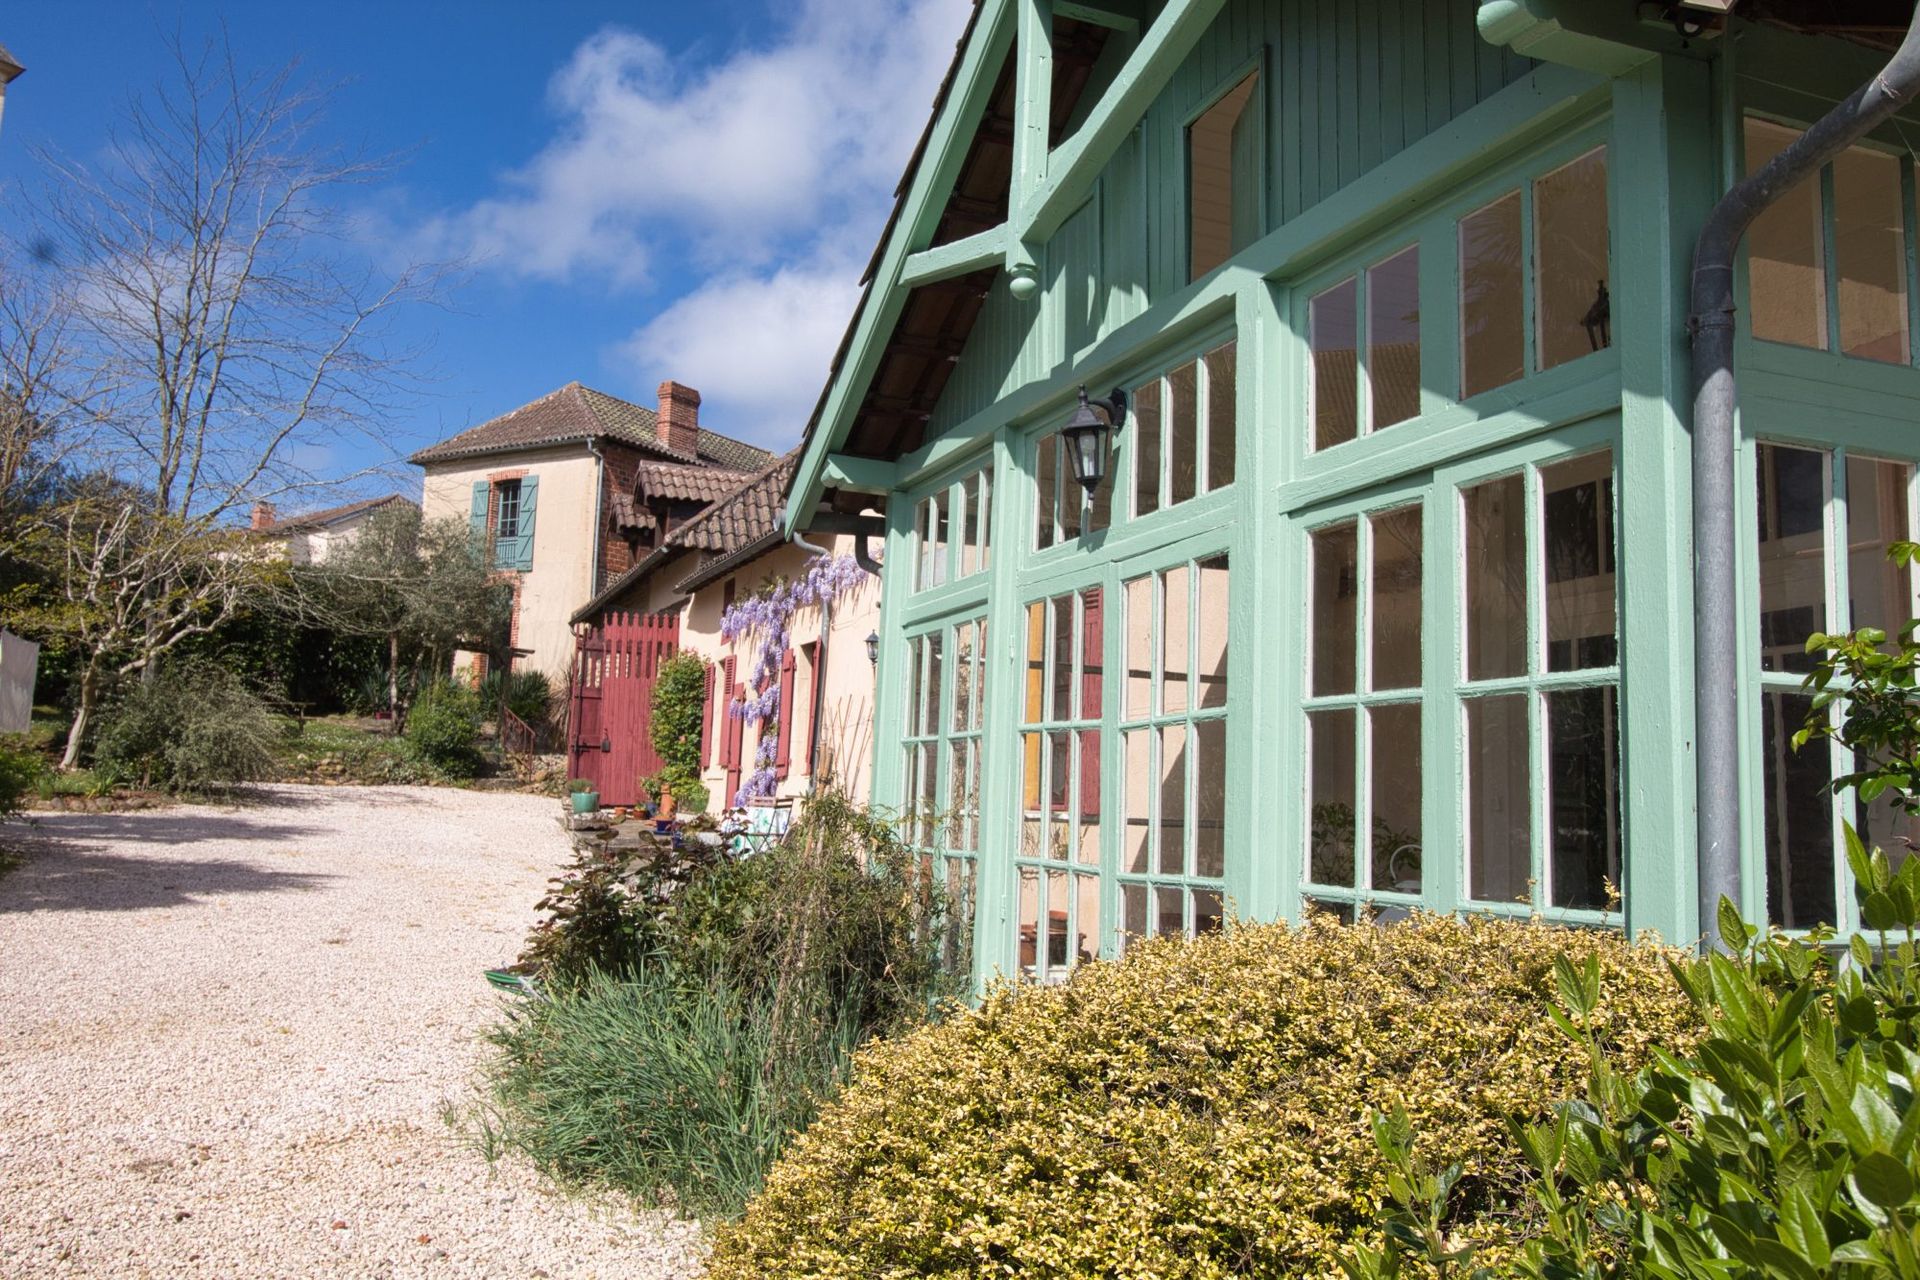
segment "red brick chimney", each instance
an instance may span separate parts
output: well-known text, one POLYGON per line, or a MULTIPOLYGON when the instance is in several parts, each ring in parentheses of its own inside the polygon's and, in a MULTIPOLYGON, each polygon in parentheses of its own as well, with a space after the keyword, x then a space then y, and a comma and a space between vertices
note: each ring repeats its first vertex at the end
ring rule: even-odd
POLYGON ((261 530, 269 527, 275 523, 277 517, 276 510, 273 504, 264 500, 258 500, 253 506, 251 512, 251 530, 261 530))
POLYGON ((698 435, 698 409, 702 399, 698 391, 668 379, 658 386, 657 434, 660 443, 669 450, 692 457, 697 455, 698 435))

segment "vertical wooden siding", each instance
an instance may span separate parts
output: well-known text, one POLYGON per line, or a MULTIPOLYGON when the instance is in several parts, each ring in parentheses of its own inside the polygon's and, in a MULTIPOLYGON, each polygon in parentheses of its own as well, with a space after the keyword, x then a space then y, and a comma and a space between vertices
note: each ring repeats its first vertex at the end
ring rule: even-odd
POLYGON ((1076 352, 1141 313, 1150 302, 1186 286, 1185 127, 1190 117, 1245 72, 1259 65, 1265 130, 1265 231, 1277 228, 1527 73, 1534 64, 1480 38, 1474 22, 1478 0, 1232 0, 1107 169, 1093 197, 1045 245, 1043 297, 1016 302, 998 277, 928 427, 935 436, 1018 388, 1049 375, 1076 352))

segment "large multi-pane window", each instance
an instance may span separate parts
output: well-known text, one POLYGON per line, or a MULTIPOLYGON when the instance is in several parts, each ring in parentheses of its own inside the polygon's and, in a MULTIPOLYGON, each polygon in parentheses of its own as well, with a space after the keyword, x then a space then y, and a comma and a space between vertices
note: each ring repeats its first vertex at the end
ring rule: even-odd
POLYGON ((1100 587, 1092 586, 1031 602, 1027 607, 1021 730, 1020 821, 1017 852, 1017 962, 1021 975, 1043 982, 1062 981, 1074 966, 1102 955, 1106 940, 1102 909, 1101 765, 1104 685, 1104 597, 1100 587))
POLYGON ((1837 855, 1842 817, 1898 859, 1920 831, 1884 797, 1869 806, 1837 806, 1825 787, 1848 766, 1842 750, 1818 741, 1796 750, 1792 741, 1813 707, 1800 682, 1812 663, 1804 642, 1812 632, 1877 627, 1893 636, 1915 611, 1913 573, 1885 557, 1888 543, 1914 537, 1914 466, 1851 452, 1762 443, 1755 449, 1760 762, 1762 824, 1759 834, 1769 919, 1785 928, 1799 929, 1821 924, 1844 926, 1845 869, 1837 855))
MULTIPOLYGON (((1746 238, 1751 332, 1755 338, 1897 364, 1911 360, 1908 308, 1910 266, 1906 238, 1907 199, 1903 191, 1903 160, 1895 154, 1857 145, 1846 150, 1817 176, 1802 181, 1769 206, 1756 220, 1746 238)), ((1743 121, 1746 171, 1756 172, 1800 135, 1800 130, 1752 116, 1743 121)))
POLYGON ((1217 928, 1222 920, 1225 858, 1228 698, 1228 556, 1221 554, 1182 562, 1123 582, 1125 666, 1119 744, 1123 765, 1123 811, 1119 872, 1121 936, 1188 935, 1217 928))
POLYGON ((1469 213, 1458 222, 1460 393, 1464 400, 1611 345, 1607 152, 1602 145, 1469 213))
POLYGON ((945 937, 950 960, 960 956, 970 935, 980 840, 980 798, 984 715, 986 619, 982 617, 942 626, 908 639, 907 713, 905 719, 902 817, 905 840, 920 852, 923 874, 946 890, 950 912, 945 937))
POLYGON ((1308 304, 1308 336, 1311 353, 1309 418, 1312 448, 1319 451, 1417 416, 1420 412, 1419 247, 1413 244, 1313 295, 1308 304))
POLYGON ((1043 549, 1107 528, 1111 524, 1113 495, 1115 487, 1111 454, 1113 442, 1110 435, 1108 465, 1100 483, 1090 495, 1076 480, 1068 456, 1066 438, 1057 431, 1040 438, 1035 444, 1036 505, 1035 548, 1043 549))
POLYGON ((1230 340, 1197 359, 1182 364, 1137 386, 1132 396, 1128 431, 1133 447, 1133 513, 1141 517, 1232 484, 1236 467, 1236 421, 1237 343, 1230 340))
POLYGON ((938 586, 988 569, 990 560, 993 469, 988 465, 921 499, 915 508, 915 591, 938 586))

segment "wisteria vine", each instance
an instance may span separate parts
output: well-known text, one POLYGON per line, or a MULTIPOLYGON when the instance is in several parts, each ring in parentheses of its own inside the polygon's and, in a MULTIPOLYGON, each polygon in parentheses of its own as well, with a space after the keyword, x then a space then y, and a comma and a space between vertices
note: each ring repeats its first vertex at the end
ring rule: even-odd
POLYGON ((771 798, 777 791, 775 766, 780 736, 784 731, 780 703, 780 673, 790 642, 791 620, 800 609, 828 603, 862 583, 866 575, 852 557, 819 555, 808 561, 797 578, 777 582, 764 591, 738 601, 724 610, 719 628, 722 640, 730 643, 744 638, 759 645, 748 678, 746 696, 729 704, 730 715, 762 726, 752 770, 731 802, 739 806, 754 798, 771 798))

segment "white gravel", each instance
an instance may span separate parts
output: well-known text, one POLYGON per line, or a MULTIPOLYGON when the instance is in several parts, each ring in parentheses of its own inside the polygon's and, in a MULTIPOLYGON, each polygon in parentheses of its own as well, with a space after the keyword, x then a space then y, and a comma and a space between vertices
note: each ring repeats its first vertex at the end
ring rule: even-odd
POLYGON ((482 1028, 498 1015, 480 970, 513 957, 546 877, 567 857, 552 799, 419 788, 345 789, 278 786, 245 808, 183 807, 120 815, 45 814, 28 863, 0 880, 0 1276, 229 1277, 682 1277, 700 1273, 698 1228, 609 1201, 555 1195, 516 1157, 491 1166, 441 1119, 446 1105, 471 1101, 482 1028))

